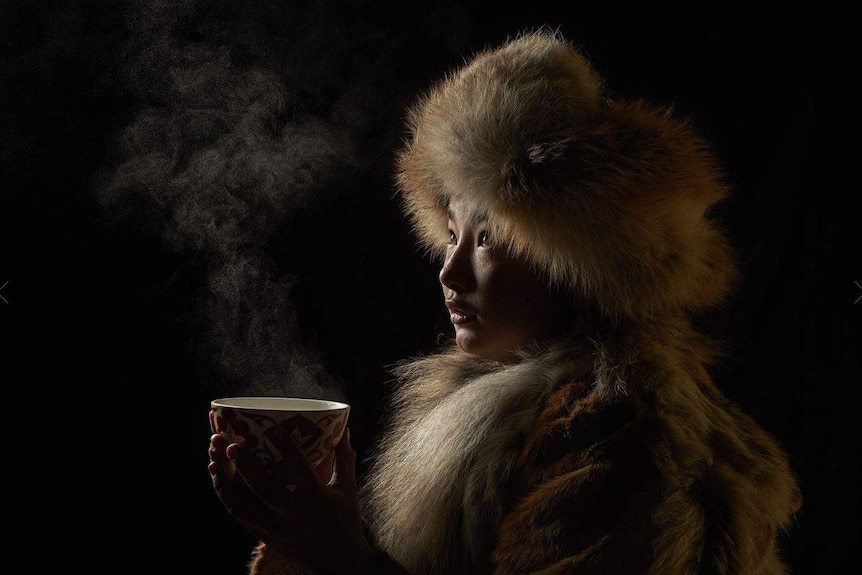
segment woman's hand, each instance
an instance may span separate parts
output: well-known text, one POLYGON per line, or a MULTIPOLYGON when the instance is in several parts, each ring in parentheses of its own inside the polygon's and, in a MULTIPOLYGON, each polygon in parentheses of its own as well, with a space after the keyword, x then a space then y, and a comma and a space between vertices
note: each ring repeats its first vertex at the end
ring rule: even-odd
POLYGON ((290 470, 285 484, 267 472, 240 443, 229 444, 225 438, 216 434, 211 437, 209 470, 218 496, 231 515, 256 537, 284 558, 301 566, 321 573, 351 573, 372 550, 363 533, 355 476, 355 451, 350 444, 348 428, 331 455, 314 468, 289 433, 273 427, 270 437, 283 454, 290 470), (332 474, 333 454, 336 468, 332 474))

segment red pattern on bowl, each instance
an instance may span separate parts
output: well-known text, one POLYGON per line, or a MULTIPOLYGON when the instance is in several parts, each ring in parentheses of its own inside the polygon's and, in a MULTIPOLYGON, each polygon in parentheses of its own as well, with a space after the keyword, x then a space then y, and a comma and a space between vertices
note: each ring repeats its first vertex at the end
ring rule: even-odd
MULTIPOLYGON (((349 415, 349 405, 326 401, 329 409, 320 409, 320 402, 313 405, 319 409, 310 410, 294 409, 272 409, 260 407, 229 407, 220 403, 231 403, 230 399, 212 401, 209 417, 211 431, 222 435, 232 442, 241 441, 265 465, 278 474, 286 465, 280 452, 273 440, 272 433, 275 428, 290 434, 305 453, 312 465, 319 464, 341 440, 349 415)), ((301 398, 282 398, 287 401, 301 398)))

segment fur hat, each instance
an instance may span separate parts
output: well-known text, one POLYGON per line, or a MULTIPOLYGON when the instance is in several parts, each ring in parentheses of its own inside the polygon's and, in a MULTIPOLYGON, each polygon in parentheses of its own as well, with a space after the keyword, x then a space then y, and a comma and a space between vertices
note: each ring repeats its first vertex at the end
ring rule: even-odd
POLYGON ((404 210, 425 250, 441 258, 448 242, 447 207, 454 199, 488 216, 495 233, 506 239, 513 253, 525 257, 553 282, 593 301, 606 316, 641 318, 676 312, 704 310, 722 301, 737 277, 732 246, 710 214, 710 208, 729 195, 719 164, 689 122, 642 100, 610 101, 603 81, 580 53, 557 33, 543 29, 519 35, 496 49, 483 51, 423 94, 408 112, 408 139, 397 155, 397 186, 404 210))

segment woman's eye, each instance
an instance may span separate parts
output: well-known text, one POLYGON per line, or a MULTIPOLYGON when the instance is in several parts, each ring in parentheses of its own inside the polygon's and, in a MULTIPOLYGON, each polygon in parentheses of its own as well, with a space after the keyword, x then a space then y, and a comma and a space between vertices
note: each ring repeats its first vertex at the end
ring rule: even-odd
POLYGON ((479 244, 480 246, 485 245, 490 242, 490 235, 489 231, 485 230, 480 233, 479 240, 479 244))

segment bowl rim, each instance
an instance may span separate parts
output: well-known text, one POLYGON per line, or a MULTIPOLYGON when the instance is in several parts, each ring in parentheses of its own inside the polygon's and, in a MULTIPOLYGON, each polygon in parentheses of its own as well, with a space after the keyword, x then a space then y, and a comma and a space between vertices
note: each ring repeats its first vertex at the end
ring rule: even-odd
POLYGON ((250 409, 258 411, 279 412, 310 412, 341 411, 349 408, 350 404, 332 400, 317 398, 308 398, 288 396, 231 396, 211 400, 210 404, 212 408, 220 407, 234 409, 250 409), (283 407, 276 405, 263 406, 255 404, 264 401, 277 403, 284 403, 283 407))

